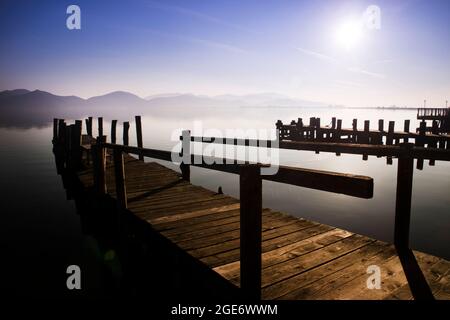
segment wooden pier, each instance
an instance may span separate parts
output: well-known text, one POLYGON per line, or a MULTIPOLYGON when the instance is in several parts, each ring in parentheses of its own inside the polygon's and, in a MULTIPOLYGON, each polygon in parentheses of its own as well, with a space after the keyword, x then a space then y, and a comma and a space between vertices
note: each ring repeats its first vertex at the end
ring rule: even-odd
MULTIPOLYGON (((409 249, 409 216, 412 181, 412 158, 419 157, 426 159, 449 160, 448 150, 426 150, 409 145, 377 147, 361 145, 306 144, 285 145, 294 149, 328 152, 348 152, 370 155, 399 157, 399 164, 396 208, 392 211, 396 218, 395 245, 344 230, 289 215, 262 207, 262 179, 364 198, 372 198, 374 181, 369 177, 299 168, 282 167, 275 176, 261 176, 261 164, 239 164, 227 162, 212 164, 208 161, 180 163, 181 174, 155 162, 144 162, 144 156, 170 162, 174 155, 167 151, 143 148, 140 117, 136 117, 138 147, 128 146, 128 126, 124 126, 123 145, 116 144, 115 121, 112 128, 113 143, 107 143, 100 125, 98 139, 92 137, 92 118, 87 120, 87 135, 82 135, 81 120, 68 127, 63 120, 54 120, 54 149, 59 172, 69 170, 74 173, 81 189, 92 192, 97 202, 108 198, 115 203, 118 211, 126 212, 146 224, 151 231, 156 233, 197 263, 199 268, 205 268, 250 299, 450 299, 450 263, 443 259, 409 249), (190 183, 190 166, 196 166, 240 175, 240 200, 190 183), (380 289, 368 289, 369 266, 378 266, 381 273, 380 289)), ((217 138, 193 137, 186 130, 183 134, 183 159, 195 160, 189 149, 191 141, 214 143, 227 143, 217 138)), ((233 144, 252 145, 248 139, 231 139, 233 144)))
MULTIPOLYGON (((326 126, 321 125, 321 119, 314 117, 309 118, 309 125, 305 125, 302 118, 298 118, 297 121, 292 120, 290 124, 283 124, 282 120, 277 120, 276 127, 279 132, 279 138, 281 146, 285 142, 302 142, 302 141, 350 144, 386 146, 399 145, 402 143, 411 143, 419 147, 450 150, 450 136, 447 129, 449 112, 448 109, 426 109, 422 112, 420 108, 418 111, 418 119, 421 119, 420 126, 413 133, 410 129, 410 120, 404 120, 403 131, 395 131, 395 121, 389 121, 387 130, 385 130, 385 124, 383 118, 378 121, 377 129, 370 129, 370 121, 365 119, 363 131, 357 128, 358 119, 353 119, 351 128, 343 128, 341 119, 332 118, 331 124, 326 126), (426 120, 433 120, 431 127, 427 127, 426 120)), ((417 162, 417 169, 423 170, 423 159, 419 158, 417 162)), ((388 165, 392 165, 392 157, 388 156, 386 161, 388 165)), ((429 163, 432 166, 436 162, 432 158, 429 163)), ((367 160, 367 155, 363 153, 363 160, 367 160)))

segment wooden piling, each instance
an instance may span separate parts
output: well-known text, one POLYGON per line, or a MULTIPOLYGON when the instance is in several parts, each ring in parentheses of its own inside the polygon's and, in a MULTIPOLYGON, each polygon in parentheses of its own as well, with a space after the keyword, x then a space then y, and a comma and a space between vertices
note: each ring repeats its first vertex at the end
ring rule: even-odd
POLYGON ((296 125, 297 131, 297 140, 300 141, 304 139, 304 137, 303 122, 302 118, 298 118, 296 125))
MULTIPOLYGON (((364 132, 362 136, 361 142, 367 144, 371 143, 370 142, 369 132, 370 126, 370 120, 365 120, 364 123, 364 132)), ((368 160, 368 155, 364 153, 362 158, 364 161, 368 160)))
MULTIPOLYGON (((142 129, 141 116, 135 116, 136 128, 137 146, 140 148, 144 147, 143 146, 142 129)), ((139 156, 139 160, 144 160, 144 157, 141 153, 139 156)))
POLYGON ((98 194, 103 195, 107 192, 105 176, 106 168, 106 160, 105 149, 102 145, 102 139, 99 137, 96 144, 92 145, 93 172, 94 187, 98 194))
POLYGON ((121 150, 115 149, 114 148, 113 153, 115 176, 116 192, 118 204, 119 208, 127 209, 127 196, 125 180, 124 162, 123 153, 121 150))
MULTIPOLYGON (((342 119, 338 119, 337 122, 337 128, 336 128, 334 140, 337 142, 340 142, 341 136, 342 123, 342 119)), ((340 156, 341 155, 338 151, 336 154, 336 156, 340 156)))
POLYGON ((383 119, 379 119, 378 122, 378 130, 381 132, 385 131, 384 130, 384 121, 383 119))
MULTIPOLYGON (((404 131, 405 133, 409 133, 410 131, 410 120, 405 120, 404 123, 404 131)), ((404 141, 406 144, 407 142, 408 144, 409 140, 408 136, 405 136, 404 141)))
POLYGON ((93 136, 92 131, 92 127, 93 119, 92 117, 88 117, 88 119, 86 121, 86 129, 87 135, 92 137, 93 136))
POLYGON ((70 158, 71 168, 73 169, 77 169, 81 166, 82 156, 81 152, 82 130, 82 121, 80 120, 76 120, 75 123, 71 129, 70 140, 70 158))
POLYGON ((99 137, 103 137, 103 119, 104 118, 100 117, 98 119, 98 135, 99 137))
POLYGON ((117 120, 112 120, 111 125, 111 143, 116 144, 116 132, 117 120))
POLYGON ((129 122, 124 122, 123 125, 123 144, 127 146, 129 145, 129 129, 130 125, 129 122))
POLYGON ((182 178, 187 181, 190 181, 190 172, 191 154, 190 150, 191 138, 190 130, 183 130, 182 133, 182 147, 181 154, 182 162, 180 165, 180 169, 182 173, 182 178))
MULTIPOLYGON (((423 147, 425 143, 426 125, 426 123, 423 119, 420 123, 419 128, 419 138, 418 136, 415 140, 415 145, 421 147, 423 147)), ((418 158, 417 161, 416 168, 419 170, 423 170, 424 159, 418 158)))
MULTIPOLYGON (((386 145, 392 145, 393 143, 394 130, 395 126, 395 121, 389 121, 388 126, 388 133, 386 137, 386 145)), ((392 159, 393 160, 391 156, 388 156, 386 161, 388 165, 392 165, 393 163, 392 159)))
POLYGON ((261 250, 262 232, 262 185, 259 165, 243 165, 240 169, 240 274, 241 288, 248 298, 258 300, 261 298, 261 250))
POLYGON ((413 163, 412 151, 413 145, 412 143, 403 143, 401 146, 403 150, 398 159, 397 179, 396 204, 394 234, 394 240, 395 246, 401 249, 405 249, 409 248, 409 232, 410 222, 411 200, 412 194, 413 172, 414 168, 413 163))
POLYGON ((352 139, 353 143, 357 143, 358 141, 358 136, 357 123, 357 119, 353 119, 352 122, 352 128, 353 132, 352 139))
POLYGON ((53 120, 53 140, 51 141, 55 142, 57 140, 58 134, 58 120, 59 119, 55 118, 53 120))

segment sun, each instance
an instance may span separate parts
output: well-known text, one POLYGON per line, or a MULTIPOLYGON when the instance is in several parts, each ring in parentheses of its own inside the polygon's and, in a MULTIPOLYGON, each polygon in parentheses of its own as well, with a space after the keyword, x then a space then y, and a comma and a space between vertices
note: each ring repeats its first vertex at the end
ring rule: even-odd
POLYGON ((340 24, 336 30, 336 34, 335 35, 337 44, 347 50, 351 50, 358 46, 362 39, 363 33, 363 27, 361 22, 356 20, 347 20, 340 24))

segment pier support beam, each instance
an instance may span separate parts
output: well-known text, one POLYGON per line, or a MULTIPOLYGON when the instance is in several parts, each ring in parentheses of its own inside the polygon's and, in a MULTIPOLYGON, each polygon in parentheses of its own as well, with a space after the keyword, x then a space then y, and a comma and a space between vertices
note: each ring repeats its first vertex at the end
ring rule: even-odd
MULTIPOLYGON (((135 116, 136 128, 137 145, 139 148, 143 148, 142 128, 141 120, 141 116, 135 116)), ((141 153, 139 156, 139 160, 144 160, 144 157, 141 153)))
POLYGON ((125 180, 125 176, 124 163, 123 152, 118 149, 113 149, 114 168, 115 174, 116 192, 117 200, 119 208, 126 209, 127 207, 127 196, 125 180))
POLYGON ((182 148, 181 152, 182 162, 180 165, 180 171, 181 169, 183 179, 187 181, 190 181, 190 164, 192 159, 191 158, 190 146, 191 142, 191 135, 190 130, 183 130, 182 133, 182 148))
POLYGON ((409 230, 410 224, 411 202, 412 193, 413 173, 414 168, 413 164, 414 160, 411 152, 414 145, 411 143, 400 144, 403 150, 402 154, 398 157, 397 183, 396 200, 395 221, 394 242, 396 247, 403 249, 409 248, 409 230))
POLYGON ((262 184, 259 165, 252 164, 241 166, 240 171, 240 274, 241 288, 246 296, 251 299, 258 300, 261 298, 261 255, 262 251, 261 247, 262 235, 262 184))

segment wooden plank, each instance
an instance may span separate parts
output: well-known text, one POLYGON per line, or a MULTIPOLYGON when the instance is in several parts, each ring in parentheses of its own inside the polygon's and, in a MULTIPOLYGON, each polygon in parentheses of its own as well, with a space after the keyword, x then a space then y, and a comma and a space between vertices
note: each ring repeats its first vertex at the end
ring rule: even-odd
MULTIPOLYGON (((334 229, 333 230, 307 238, 279 248, 266 252, 262 254, 262 268, 266 268, 288 260, 293 258, 318 249, 327 245, 338 241, 344 238, 351 236, 353 233, 344 230, 334 229)), ((229 280, 236 279, 239 277, 240 261, 236 261, 231 263, 214 268, 214 270, 229 280)))
POLYGON ((307 272, 292 279, 288 279, 290 287, 283 288, 282 291, 287 293, 277 298, 290 300, 295 299, 320 299, 328 293, 331 293, 350 281, 364 274, 364 285, 366 284, 368 276, 367 271, 368 266, 373 265, 380 265, 386 261, 395 257, 396 252, 392 245, 376 241, 370 244, 318 267, 307 272), (296 284, 292 282, 298 280, 296 284), (297 287, 295 289, 292 285, 297 287))
MULTIPOLYGON (((212 268, 239 260, 239 240, 232 240, 224 243, 203 248, 196 250, 189 251, 190 254, 207 264, 212 268)), ((262 252, 266 252, 301 240, 306 239, 318 234, 332 230, 333 228, 328 226, 315 224, 317 225, 307 226, 305 228, 298 232, 283 234, 265 241, 263 240, 262 247, 262 252)), ((264 240, 264 231, 263 233, 263 238, 264 240)))
POLYGON ((189 219, 196 217, 200 217, 204 216, 213 215, 216 213, 225 212, 231 210, 238 209, 240 206, 239 202, 227 205, 213 208, 209 209, 198 210, 196 211, 186 212, 179 214, 172 215, 155 218, 148 220, 152 225, 157 225, 165 223, 170 223, 174 221, 189 219))
MULTIPOLYGON (((189 235, 183 234, 178 239, 169 235, 170 239, 177 243, 177 245, 186 250, 190 250, 197 249, 231 240, 240 238, 240 227, 239 222, 216 226, 218 227, 211 227, 201 232, 196 233, 188 239, 189 235)), ((268 211, 263 217, 263 223, 262 232, 264 240, 269 240, 277 237, 278 232, 287 234, 299 231, 310 226, 306 223, 301 223, 300 221, 282 222, 278 219, 271 217, 271 215, 268 211)))
POLYGON ((334 260, 338 257, 346 254, 362 247, 374 241, 373 239, 358 235, 353 235, 336 243, 334 243, 329 245, 316 251, 300 256, 279 264, 263 269, 262 286, 265 287, 277 282, 291 277, 297 274, 305 272, 328 261, 334 260))

